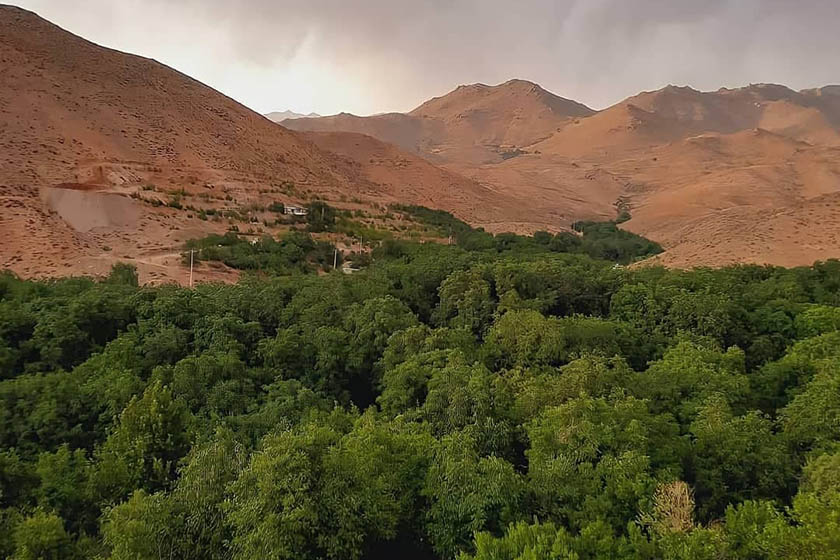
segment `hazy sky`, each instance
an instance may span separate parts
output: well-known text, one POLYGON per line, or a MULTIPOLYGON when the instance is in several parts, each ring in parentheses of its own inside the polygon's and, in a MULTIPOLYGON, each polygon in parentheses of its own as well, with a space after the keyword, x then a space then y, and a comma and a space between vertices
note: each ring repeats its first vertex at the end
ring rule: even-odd
POLYGON ((516 77, 531 80, 556 93, 600 109, 642 90, 656 89, 670 83, 708 90, 757 82, 782 83, 798 89, 840 82, 840 0, 238 0, 17 0, 20 5, 96 43, 156 59, 206 83, 258 111, 285 110, 330 114, 342 111, 365 114, 387 111, 407 111, 432 96, 442 95, 460 84, 479 82, 494 84, 516 77))

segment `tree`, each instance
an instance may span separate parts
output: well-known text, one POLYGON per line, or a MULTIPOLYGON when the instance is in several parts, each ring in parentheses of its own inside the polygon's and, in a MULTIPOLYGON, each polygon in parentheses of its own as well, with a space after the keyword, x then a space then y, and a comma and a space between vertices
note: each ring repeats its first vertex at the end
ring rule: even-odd
POLYGON ((70 537, 65 530, 61 518, 54 514, 41 510, 37 510, 31 515, 20 521, 15 528, 13 533, 14 553, 10 560, 73 560, 76 556, 73 544, 70 537))
POLYGON ((499 531, 509 523, 517 519, 520 503, 524 496, 524 484, 510 463, 497 457, 480 457, 475 443, 469 436, 456 433, 444 437, 434 451, 433 458, 422 494, 430 501, 426 523, 427 534, 437 553, 443 557, 451 557, 460 551, 469 550, 473 533, 484 530, 499 531))
POLYGON ((795 524, 791 526, 781 519, 775 519, 761 535, 767 549, 771 550, 775 557, 787 559, 808 558, 819 560, 835 558, 840 554, 840 486, 837 474, 840 466, 840 454, 835 452, 819 456, 812 460, 803 471, 803 478, 799 492, 793 500, 792 516, 795 524))
POLYGON ((174 396, 183 400, 192 412, 212 412, 222 415, 231 415, 245 412, 249 403, 256 395, 255 380, 250 377, 244 363, 233 352, 225 353, 212 351, 196 356, 190 356, 178 362, 172 369, 171 374, 167 373, 165 381, 171 384, 171 389, 174 396))
POLYGON ((375 400, 375 392, 379 385, 381 375, 375 369, 376 362, 381 358, 389 339, 394 333, 417 325, 418 321, 416 317, 406 305, 394 297, 370 298, 362 304, 355 304, 347 311, 344 322, 344 328, 348 333, 348 341, 349 347, 347 352, 346 369, 350 379, 350 389, 356 403, 360 406, 365 406, 375 400))
POLYGON ((691 425, 691 432, 694 439, 691 456, 691 461, 700 515, 705 521, 722 515, 728 505, 749 500, 783 498, 790 496, 794 480, 793 467, 783 439, 773 433, 773 426, 770 420, 755 411, 739 417, 734 416, 729 406, 720 394, 709 398, 701 408, 696 419, 691 425))
POLYGON ((502 316, 492 327, 487 337, 486 352, 493 361, 503 366, 561 365, 585 353, 597 353, 609 357, 616 355, 633 353, 634 340, 623 325, 602 319, 578 316, 558 318, 547 318, 534 311, 511 311, 502 316))
POLYGON ((336 217, 336 210, 323 201, 315 201, 307 205, 307 214, 306 218, 307 224, 307 229, 312 232, 317 232, 332 231, 335 225, 336 217))
POLYGON ((496 377, 485 367, 479 364, 468 365, 461 360, 456 359, 439 369, 433 369, 428 384, 428 393, 421 409, 421 417, 429 422, 435 434, 439 436, 459 431, 470 435, 482 454, 509 455, 513 437, 512 425, 509 418, 510 397, 497 390, 495 383, 496 377))
POLYGON ((41 451, 51 451, 66 443, 75 448, 90 448, 100 435, 97 423, 99 410, 89 402, 88 397, 75 376, 65 371, 46 374, 25 374, 14 379, 0 382, 0 447, 15 448, 20 452, 32 456, 41 451))
POLYGON ((231 542, 234 558, 243 560, 252 558, 305 559, 316 558, 326 553, 319 543, 318 493, 324 456, 330 447, 338 441, 341 435, 329 427, 309 424, 297 430, 288 430, 266 436, 261 443, 261 449, 251 457, 250 462, 231 486, 231 499, 226 505, 227 518, 231 524, 233 536, 231 542))
POLYGON ((811 337, 830 332, 840 331, 840 307, 835 307, 823 305, 812 305, 796 317, 795 322, 795 328, 798 335, 801 338, 811 337))
POLYGON ((556 407, 549 408, 526 427, 531 447, 527 452, 529 481, 544 519, 555 520, 578 530, 598 520, 605 520, 616 530, 620 530, 634 517, 655 486, 653 469, 669 469, 674 475, 679 472, 680 447, 677 440, 677 428, 670 419, 651 416, 645 402, 629 397, 618 396, 608 399, 582 396, 556 407))
MULTIPOLYGON (((319 495, 320 536, 318 540, 329 558, 365 558, 375 545, 394 541, 403 534, 402 542, 420 543, 415 515, 421 506, 420 495, 430 460, 428 449, 433 446, 433 439, 418 426, 399 424, 379 424, 372 413, 367 413, 359 419, 353 429, 325 454, 323 465, 324 471, 321 491, 319 495)), ((404 552, 400 546, 392 548, 392 554, 404 552)))
POLYGON ((38 458, 35 470, 40 480, 40 485, 35 493, 39 504, 46 511, 54 511, 67 521, 67 528, 73 533, 78 534, 83 532, 89 534, 95 533, 97 527, 96 523, 99 511, 91 496, 89 487, 90 467, 89 461, 84 451, 80 450, 71 451, 68 445, 63 445, 54 453, 42 453, 38 458))
POLYGON ((516 396, 513 407, 516 423, 525 424, 538 416, 548 407, 560 405, 583 394, 595 397, 606 397, 618 387, 630 388, 634 379, 634 373, 623 359, 618 357, 606 358, 600 356, 586 355, 558 369, 550 368, 515 369, 506 373, 502 382, 509 388, 504 390, 516 396))
POLYGON ((744 353, 736 348, 730 348, 725 353, 689 342, 681 342, 666 352, 662 359, 651 364, 645 373, 639 376, 631 390, 639 396, 649 399, 655 412, 671 412, 683 426, 688 426, 708 397, 717 394, 724 395, 728 403, 737 409, 745 407, 750 385, 744 371, 744 353))
POLYGON ((175 478, 177 463, 189 451, 190 435, 188 431, 189 412, 183 402, 174 398, 169 388, 157 381, 148 387, 140 398, 135 397, 120 415, 117 426, 95 455, 96 463, 92 482, 96 491, 105 501, 113 503, 127 496, 135 489, 143 489, 152 492, 168 488, 175 478))
POLYGON ((840 439, 840 357, 823 360, 818 366, 818 371, 802 392, 796 396, 781 412, 781 420, 783 432, 800 451, 807 451, 812 448, 823 449, 828 448, 840 439))
POLYGON ((530 525, 524 522, 518 522, 509 526, 504 536, 499 538, 488 532, 477 533, 475 537, 475 555, 464 553, 458 556, 458 560, 527 560, 531 559, 552 560, 580 560, 574 549, 573 544, 574 538, 563 528, 550 523, 530 525))
POLYGON ((390 367, 385 370, 381 384, 382 390, 376 401, 384 413, 389 417, 393 417, 421 407, 427 398, 429 380, 452 360, 457 360, 453 351, 445 350, 434 350, 417 354, 396 365, 390 367))
POLYGON ((565 334, 554 319, 547 319, 535 311, 517 311, 507 313, 495 322, 487 337, 487 347, 489 353, 504 364, 533 365, 556 365, 562 363, 567 355, 565 334))
POLYGON ((157 560, 163 558, 184 557, 181 552, 188 549, 189 544, 179 539, 183 522, 175 513, 171 500, 163 493, 149 494, 142 490, 136 490, 128 500, 110 509, 105 513, 102 525, 103 540, 110 551, 110 558, 117 560, 157 560))
POLYGON ((120 262, 113 264, 110 273, 106 280, 106 282, 113 284, 132 287, 138 287, 139 284, 136 266, 129 264, 120 262))
POLYGON ((439 289, 440 301, 435 312, 435 319, 438 324, 450 326, 456 328, 463 328, 477 335, 481 335, 487 329, 491 322, 496 303, 492 296, 492 287, 485 277, 487 273, 480 269, 474 268, 467 271, 456 271, 444 280, 439 289))

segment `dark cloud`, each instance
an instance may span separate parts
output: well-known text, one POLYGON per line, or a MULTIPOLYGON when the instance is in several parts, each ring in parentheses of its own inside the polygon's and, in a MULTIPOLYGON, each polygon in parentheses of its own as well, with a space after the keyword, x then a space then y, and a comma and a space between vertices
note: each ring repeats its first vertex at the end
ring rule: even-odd
MULTIPOLYGON (((408 2, 393 0, 257 0, 233 2, 229 0, 85 0, 85 6, 112 6, 85 14, 88 19, 111 17, 111 25, 141 25, 149 13, 170 18, 182 33, 214 38, 225 46, 218 64, 245 65, 254 69, 244 84, 221 83, 220 88, 259 109, 268 109, 256 82, 260 67, 267 80, 296 65, 315 65, 342 77, 319 76, 309 78, 343 84, 330 92, 331 106, 296 106, 301 110, 331 111, 339 107, 363 113, 381 110, 406 110, 430 96, 442 94, 458 84, 479 81, 495 84, 515 76, 534 80, 557 93, 600 108, 637 92, 674 83, 709 89, 761 81, 779 82, 798 88, 840 81, 840 33, 836 32, 840 3, 835 0, 425 0, 408 2), (120 21, 113 22, 114 4, 127 6, 120 21)), ((32 0, 27 2, 54 13, 73 9, 63 0, 32 0)), ((320 93, 313 92, 313 102, 325 104, 320 93)), ((269 108, 286 108, 281 100, 269 108)), ((153 33, 147 49, 155 47, 153 33)))

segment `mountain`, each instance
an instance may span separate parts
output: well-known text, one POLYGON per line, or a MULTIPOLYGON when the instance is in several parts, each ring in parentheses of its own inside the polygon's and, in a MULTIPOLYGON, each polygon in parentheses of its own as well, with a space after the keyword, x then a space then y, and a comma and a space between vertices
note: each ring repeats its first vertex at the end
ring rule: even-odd
POLYGON ((574 119, 590 115, 595 112, 582 104, 552 94, 533 83, 522 80, 511 80, 496 86, 477 84, 461 86, 446 95, 428 101, 407 114, 391 113, 366 117, 360 117, 345 113, 329 117, 300 119, 283 123, 293 129, 304 131, 346 131, 367 134, 421 155, 437 163, 469 162, 474 164, 497 163, 517 153, 519 149, 548 137, 556 130, 574 119))
MULTIPOLYGON (((101 47, 74 35, 23 9, 0 5, 0 237, 0 268, 9 268, 24 276, 105 272, 116 259, 137 263, 144 280, 185 280, 178 253, 184 240, 226 230, 244 218, 253 232, 266 231, 264 223, 275 218, 258 209, 274 201, 300 204, 317 197, 330 201, 356 200, 355 208, 376 208, 392 200, 397 186, 416 184, 414 192, 400 194, 400 202, 417 203, 430 200, 429 194, 455 189, 476 197, 499 198, 493 192, 465 178, 438 170, 430 164, 406 168, 388 161, 358 162, 322 149, 305 136, 274 123, 211 88, 156 61, 101 47), (367 168, 381 164, 390 170, 381 175, 367 168)), ((389 147, 387 155, 401 161, 400 151, 389 147)))
MULTIPOLYGON (((435 165, 416 155, 404 151, 394 145, 363 134, 338 132, 310 132, 303 135, 324 150, 336 155, 344 161, 348 167, 356 171, 354 177, 358 183, 374 185, 376 197, 387 203, 417 204, 432 208, 442 208, 454 211, 459 217, 471 223, 493 228, 493 224, 504 224, 503 230, 517 229, 517 224, 532 224, 534 219, 530 208, 521 204, 518 198, 491 188, 435 165)), ((553 221, 548 220, 542 226, 551 230, 553 221)))
POLYGON ((274 122, 279 123, 283 123, 281 122, 288 119, 309 118, 317 118, 322 115, 312 112, 308 114, 302 114, 287 110, 286 111, 276 112, 271 112, 264 115, 265 117, 274 122))
POLYGON ((178 253, 184 240, 241 225, 256 234, 272 231, 265 207, 273 202, 300 204, 317 197, 351 210, 377 209, 394 202, 440 207, 492 232, 561 230, 582 219, 608 220, 629 212, 631 219, 621 226, 660 242, 667 249, 657 260, 671 266, 718 265, 737 261, 794 265, 840 255, 840 85, 797 91, 769 83, 709 92, 674 86, 642 93, 597 112, 520 79, 493 86, 477 84, 460 87, 405 114, 288 119, 280 126, 203 84, 157 62, 97 46, 19 8, 1 6, 0 11, 0 195, 0 264, 25 276, 104 271, 117 259, 135 262, 146 280, 185 280, 178 253))
POLYGON ((442 137, 444 132, 442 128, 434 126, 436 123, 427 122, 409 115, 397 113, 389 113, 366 117, 362 117, 346 113, 341 113, 336 115, 317 118, 302 118, 282 123, 290 129, 306 132, 349 132, 368 135, 389 143, 411 152, 422 155, 434 161, 432 151, 432 139, 442 137))
POLYGON ((708 132, 727 134, 758 128, 781 133, 792 138, 817 143, 840 144, 838 129, 840 112, 816 95, 796 92, 783 86, 768 84, 760 84, 738 89, 722 89, 715 92, 701 92, 688 87, 668 86, 660 90, 641 93, 604 110, 587 119, 583 119, 558 131, 545 141, 533 146, 537 150, 575 156, 580 156, 600 150, 622 150, 643 148, 708 132))
POLYGON ((554 95, 529 82, 513 80, 497 86, 470 85, 429 101, 409 113, 362 118, 347 115, 295 121, 295 129, 360 131, 406 148, 515 200, 516 209, 529 209, 530 221, 504 222, 478 211, 475 220, 494 232, 514 227, 526 232, 546 227, 563 228, 580 219, 612 219, 621 211, 629 211, 633 218, 621 226, 661 242, 667 251, 657 261, 674 266, 719 265, 738 261, 795 265, 840 255, 840 203, 840 85, 799 91, 779 85, 765 84, 707 92, 676 86, 643 92, 598 112, 554 95))

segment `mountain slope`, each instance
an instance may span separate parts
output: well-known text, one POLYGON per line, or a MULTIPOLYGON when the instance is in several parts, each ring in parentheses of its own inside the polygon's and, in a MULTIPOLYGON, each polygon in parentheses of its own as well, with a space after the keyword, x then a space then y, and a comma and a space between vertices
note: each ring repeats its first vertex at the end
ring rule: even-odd
POLYGON ((346 113, 317 119, 295 119, 284 124, 296 130, 307 131, 346 131, 367 134, 424 156, 435 162, 446 163, 496 163, 516 153, 517 149, 544 139, 571 120, 590 115, 594 112, 582 104, 559 97, 530 82, 522 80, 511 80, 496 86, 477 84, 462 86, 443 96, 428 101, 407 114, 393 113, 368 117, 360 117, 346 113))
POLYGON ((429 157, 434 144, 432 139, 442 137, 444 133, 441 124, 414 118, 409 115, 397 113, 390 113, 366 117, 361 117, 347 113, 342 113, 337 115, 315 118, 304 118, 285 121, 283 125, 294 130, 309 132, 349 132, 368 135, 406 150, 429 157))
POLYGON ((729 134, 752 129, 761 128, 813 143, 824 143, 840 145, 840 134, 832 123, 835 119, 832 106, 813 95, 799 93, 783 86, 760 84, 732 90, 722 89, 715 92, 702 92, 686 87, 669 86, 657 91, 641 93, 604 110, 589 118, 580 120, 560 130, 548 139, 533 146, 534 150, 580 157, 595 152, 611 152, 640 149, 708 132, 729 134))
MULTIPOLYGON (((453 210, 463 219, 469 222, 493 228, 493 224, 505 224, 503 229, 514 229, 517 223, 531 223, 535 220, 531 209, 520 204, 518 199, 436 166, 421 157, 401 150, 393 145, 363 134, 342 132, 308 132, 304 136, 324 150, 335 154, 344 160, 346 164, 357 172, 355 176, 359 182, 372 185, 385 202, 420 205, 432 208, 443 208, 453 210)), ((551 222, 547 221, 542 225, 551 229, 551 222)))
POLYGON ((579 103, 559 97, 530 82, 522 80, 511 80, 497 86, 489 86, 482 84, 462 86, 444 96, 428 101, 409 113, 413 117, 441 120, 445 125, 448 143, 463 146, 471 143, 514 148, 531 144, 540 139, 548 136, 571 119, 592 115, 594 111, 579 103))
MULTIPOLYGON (((114 205, 102 202, 113 196, 97 193, 117 189, 128 195, 141 185, 154 185, 158 191, 200 189, 211 197, 245 199, 258 182, 290 181, 324 191, 352 188, 336 159, 294 133, 276 125, 208 87, 155 61, 103 48, 71 34, 25 10, 4 5, 0 9, 0 185, 3 208, 0 235, 16 242, 2 244, 0 266, 9 266, 23 274, 49 273, 70 266, 101 268, 103 247, 131 255, 139 246, 150 250, 173 246, 183 238, 182 232, 206 226, 181 215, 161 219, 161 212, 145 207, 124 211, 131 219, 113 219, 114 205), (90 208, 104 215, 97 222, 111 225, 107 228, 78 228, 78 215, 90 208), (67 205, 68 196, 55 197, 50 191, 57 188, 77 191, 82 199, 67 205)), ((122 206, 139 204, 126 198, 122 206)))
MULTIPOLYGON (((409 183, 398 166, 375 182, 367 178, 377 174, 365 168, 388 163, 356 162, 321 149, 300 134, 282 127, 199 82, 157 62, 95 45, 19 8, 0 5, 0 237, 0 268, 8 267, 25 276, 74 272, 104 272, 115 259, 134 260, 145 274, 164 278, 172 271, 160 266, 161 255, 176 254, 183 240, 232 227, 234 218, 219 219, 220 213, 249 220, 249 229, 264 231, 263 217, 251 210, 276 200, 300 204, 316 196, 333 202, 352 198, 369 207, 391 199, 394 186, 409 183), (214 211, 215 220, 204 219, 205 210, 214 211)), ((418 184, 418 199, 454 185, 481 197, 480 187, 467 179, 455 178, 430 166, 412 174, 410 180, 418 184)))

